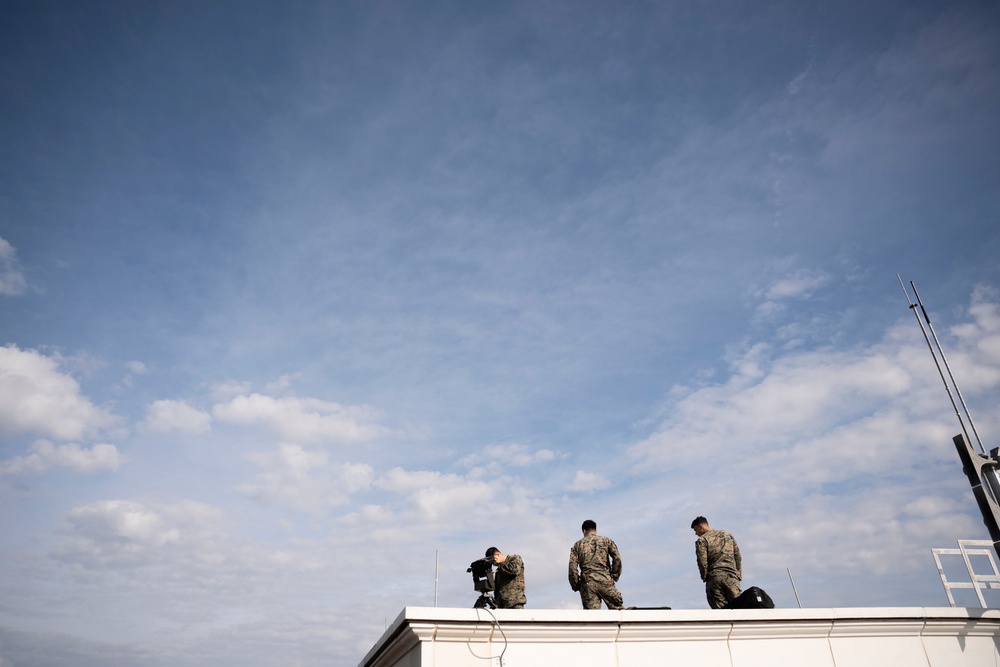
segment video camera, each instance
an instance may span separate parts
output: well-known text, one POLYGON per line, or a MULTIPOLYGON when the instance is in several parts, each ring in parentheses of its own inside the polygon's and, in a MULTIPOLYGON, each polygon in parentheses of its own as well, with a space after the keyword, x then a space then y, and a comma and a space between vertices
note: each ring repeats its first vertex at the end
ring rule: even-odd
POLYGON ((482 558, 472 562, 466 572, 471 572, 474 583, 474 587, 477 592, 484 594, 494 590, 494 579, 492 567, 496 564, 492 556, 490 557, 482 558))

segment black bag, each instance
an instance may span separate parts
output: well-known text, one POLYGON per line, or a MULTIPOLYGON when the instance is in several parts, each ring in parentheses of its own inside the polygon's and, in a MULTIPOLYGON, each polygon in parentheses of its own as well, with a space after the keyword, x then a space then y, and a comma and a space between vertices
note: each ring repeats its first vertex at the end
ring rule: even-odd
POLYGON ((769 595, 762 589, 756 586, 752 586, 728 603, 723 609, 753 609, 758 608, 773 609, 775 606, 769 595))

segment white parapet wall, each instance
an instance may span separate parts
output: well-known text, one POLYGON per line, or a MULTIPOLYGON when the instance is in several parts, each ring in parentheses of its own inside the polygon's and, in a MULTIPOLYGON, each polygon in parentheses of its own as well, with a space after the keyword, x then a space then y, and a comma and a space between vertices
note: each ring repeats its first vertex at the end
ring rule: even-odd
POLYGON ((1000 610, 971 608, 859 608, 738 610, 501 610, 406 607, 364 658, 358 667, 559 667, 660 667, 667 665, 711 667, 1000 667, 1000 610))

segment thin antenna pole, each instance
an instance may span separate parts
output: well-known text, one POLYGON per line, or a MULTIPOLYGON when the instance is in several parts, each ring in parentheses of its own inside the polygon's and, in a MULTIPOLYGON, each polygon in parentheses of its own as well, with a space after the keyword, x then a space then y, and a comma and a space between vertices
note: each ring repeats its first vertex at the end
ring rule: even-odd
POLYGON ((438 553, 438 549, 435 552, 435 559, 434 600, 434 607, 438 607, 438 586, 439 576, 438 553))
POLYGON ((792 575, 789 568, 785 567, 788 574, 796 601, 799 608, 801 609, 802 607, 792 575))
POLYGON ((910 301, 910 296, 905 287, 898 273, 896 274, 906 298, 909 307, 913 312, 923 335, 943 383, 956 415, 959 421, 967 442, 971 442, 964 420, 952 393, 951 388, 945 375, 923 323, 916 309, 918 306, 910 301))
POLYGON ((948 373, 957 395, 974 434, 979 447, 980 452, 985 453, 983 445, 975 426, 970 412, 950 368, 943 349, 937 337, 928 315, 913 281, 910 281, 915 296, 923 314, 936 345, 941 355, 942 360, 948 373))

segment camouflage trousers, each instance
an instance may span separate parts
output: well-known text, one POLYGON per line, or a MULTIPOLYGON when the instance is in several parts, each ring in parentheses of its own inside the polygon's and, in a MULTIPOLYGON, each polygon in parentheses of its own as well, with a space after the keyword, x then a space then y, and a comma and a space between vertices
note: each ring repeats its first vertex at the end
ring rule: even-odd
POLYGON ((709 576, 706 582, 706 595, 709 606, 713 609, 721 609, 732 600, 740 595, 741 591, 740 586, 740 580, 735 577, 728 575, 720 576, 709 576))
POLYGON ((623 599, 621 594, 617 589, 614 581, 610 577, 597 579, 583 577, 580 581, 579 591, 584 609, 600 609, 602 599, 609 609, 623 609, 623 599))

